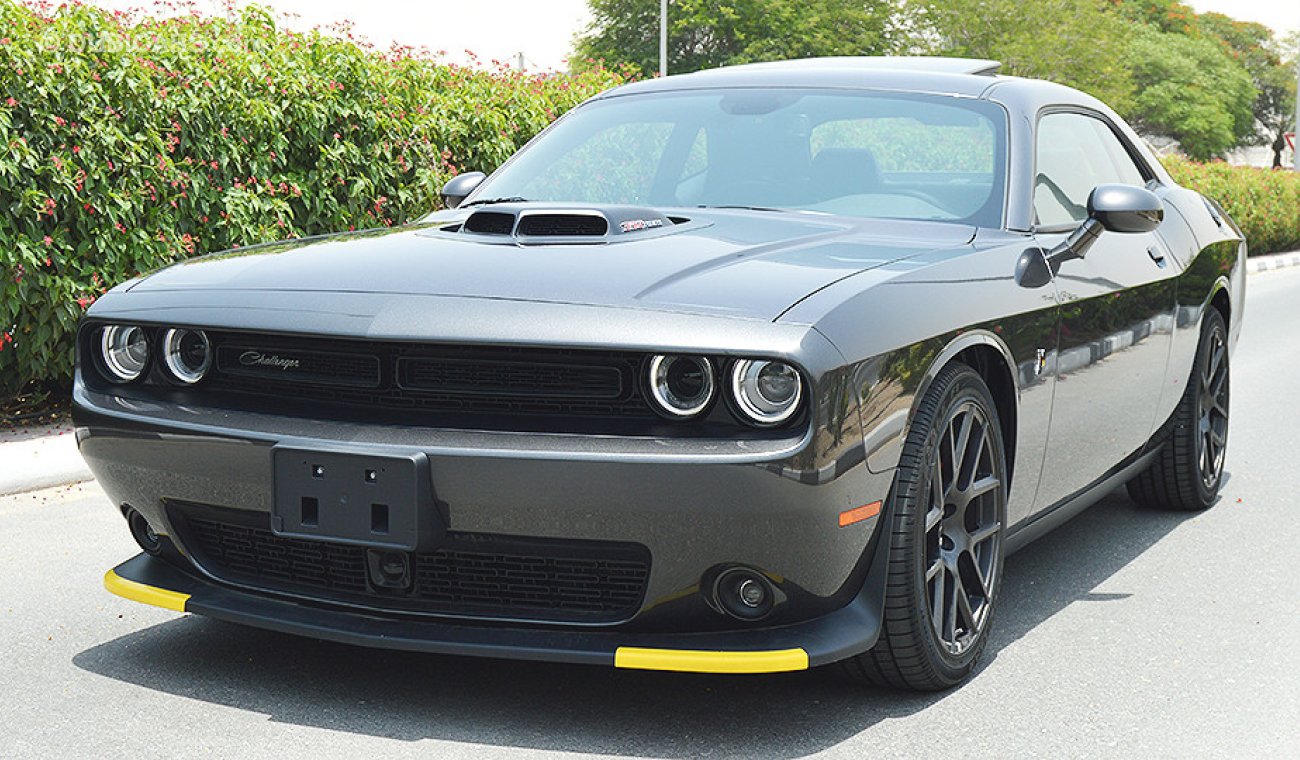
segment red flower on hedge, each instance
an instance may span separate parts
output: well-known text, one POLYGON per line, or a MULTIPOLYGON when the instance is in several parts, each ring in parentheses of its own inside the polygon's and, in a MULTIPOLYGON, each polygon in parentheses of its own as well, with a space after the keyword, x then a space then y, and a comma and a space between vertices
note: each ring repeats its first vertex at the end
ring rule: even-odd
POLYGON ((51 237, 47 234, 43 239, 44 245, 48 247, 52 246, 53 242, 51 237))
POLYGON ((6 101, 6 105, 10 107, 15 107, 18 105, 18 101, 14 97, 9 97, 6 101))

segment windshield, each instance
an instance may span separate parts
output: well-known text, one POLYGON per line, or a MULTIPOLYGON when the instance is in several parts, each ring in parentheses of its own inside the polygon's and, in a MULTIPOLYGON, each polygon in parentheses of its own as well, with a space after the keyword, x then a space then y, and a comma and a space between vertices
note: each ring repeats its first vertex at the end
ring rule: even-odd
POLYGON ((854 216, 961 222, 991 227, 1001 227, 1005 168, 1005 112, 994 103, 952 97, 854 91, 746 88, 618 96, 586 104, 559 121, 490 178, 471 198, 480 202, 498 198, 667 207, 732 206, 806 210, 854 216))

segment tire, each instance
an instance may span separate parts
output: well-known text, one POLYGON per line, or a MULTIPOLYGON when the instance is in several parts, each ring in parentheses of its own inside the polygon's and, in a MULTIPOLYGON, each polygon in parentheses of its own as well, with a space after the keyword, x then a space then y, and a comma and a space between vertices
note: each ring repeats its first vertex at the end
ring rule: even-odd
POLYGON ((1211 306, 1203 319, 1193 370, 1175 412, 1166 427, 1161 451, 1150 467, 1129 482, 1126 487, 1132 499, 1144 507, 1191 511, 1204 510, 1216 501, 1222 481, 1222 471, 1228 436, 1230 379, 1226 324, 1221 313, 1211 306))
POLYGON ((888 571, 882 631, 874 649, 840 663, 852 679, 902 689, 931 691, 949 688, 963 681, 971 672, 986 645, 1001 578, 1006 517, 1006 458, 996 406, 987 385, 973 369, 963 364, 951 364, 938 374, 918 406, 893 483, 887 533, 888 571), (967 443, 960 454, 954 454, 964 435, 967 443))

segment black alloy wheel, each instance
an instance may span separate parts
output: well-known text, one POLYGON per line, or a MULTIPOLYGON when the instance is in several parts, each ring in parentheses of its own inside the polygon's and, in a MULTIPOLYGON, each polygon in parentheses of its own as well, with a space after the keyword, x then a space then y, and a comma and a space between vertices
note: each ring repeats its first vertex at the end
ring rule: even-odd
POLYGON ((958 684, 968 676, 986 645, 1001 580, 1007 499, 1006 454, 996 406, 988 387, 978 373, 965 364, 951 364, 937 375, 916 410, 895 478, 889 513, 889 564, 883 630, 873 650, 843 662, 846 671, 855 678, 887 686, 917 690, 938 690, 958 684))
POLYGON ((1198 472, 1203 488, 1207 491, 1217 491, 1222 474, 1227 442, 1229 381, 1226 340, 1223 329, 1214 329, 1206 336, 1209 340, 1206 361, 1198 369, 1199 385, 1197 393, 1197 429, 1196 433, 1198 472))
POLYGON ((1217 498, 1222 483, 1229 425, 1230 373, 1226 323, 1219 309, 1210 306, 1205 313, 1193 369, 1175 412, 1162 433, 1161 451, 1151 466, 1128 483, 1128 492, 1135 501, 1146 507, 1185 510, 1200 510, 1209 507, 1217 498))

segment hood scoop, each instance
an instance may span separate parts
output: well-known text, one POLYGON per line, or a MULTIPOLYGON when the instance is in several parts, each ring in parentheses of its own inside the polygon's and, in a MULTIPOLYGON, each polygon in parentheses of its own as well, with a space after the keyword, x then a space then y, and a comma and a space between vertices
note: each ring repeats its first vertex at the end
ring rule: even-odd
POLYGON ((446 229, 461 234, 507 238, 522 244, 580 243, 608 243, 650 236, 657 232, 661 233, 689 220, 664 215, 652 209, 628 206, 609 206, 597 208, 565 204, 541 206, 534 203, 498 204, 472 212, 458 228, 446 229))
POLYGON ((520 237, 539 236, 565 237, 584 236, 604 236, 609 233, 610 225, 606 217, 598 212, 583 213, 571 212, 537 212, 520 214, 515 229, 515 234, 520 237))

